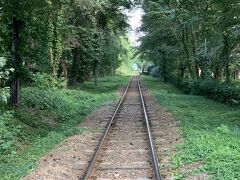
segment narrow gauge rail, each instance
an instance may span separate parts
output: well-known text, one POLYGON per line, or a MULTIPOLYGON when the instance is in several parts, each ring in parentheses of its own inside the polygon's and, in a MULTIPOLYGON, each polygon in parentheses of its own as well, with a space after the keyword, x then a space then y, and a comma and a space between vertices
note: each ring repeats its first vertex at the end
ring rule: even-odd
POLYGON ((89 164, 82 178, 83 180, 90 179, 153 179, 160 180, 161 178, 159 170, 158 163, 150 128, 149 122, 146 109, 143 95, 138 77, 133 77, 129 83, 119 102, 115 111, 99 144, 94 155, 89 164))

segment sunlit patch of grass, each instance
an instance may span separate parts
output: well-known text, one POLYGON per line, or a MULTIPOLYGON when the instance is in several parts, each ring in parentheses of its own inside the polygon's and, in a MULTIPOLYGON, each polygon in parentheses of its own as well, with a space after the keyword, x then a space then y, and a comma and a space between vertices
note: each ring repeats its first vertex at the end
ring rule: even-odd
MULTIPOLYGON (((201 161, 202 165, 198 169, 198 171, 212 174, 211 179, 223 180, 230 179, 239 179, 240 175, 240 112, 239 107, 232 107, 212 101, 203 97, 183 94, 172 85, 162 83, 155 78, 147 77, 142 77, 145 86, 149 88, 153 96, 158 100, 159 104, 163 105, 173 114, 176 120, 180 122, 180 127, 182 131, 182 137, 184 138, 184 142, 177 147, 177 153, 172 160, 172 164, 176 167, 180 167, 185 164, 189 164, 193 162, 201 161)), ((182 179, 185 175, 182 174, 178 174, 177 179, 182 179)))

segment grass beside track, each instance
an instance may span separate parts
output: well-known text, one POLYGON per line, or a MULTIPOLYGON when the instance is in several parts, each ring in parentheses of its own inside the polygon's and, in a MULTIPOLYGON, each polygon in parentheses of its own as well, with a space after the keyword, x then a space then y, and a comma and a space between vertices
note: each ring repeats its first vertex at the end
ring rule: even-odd
POLYGON ((115 101, 117 98, 115 94, 116 90, 120 87, 127 84, 129 77, 127 76, 116 76, 114 77, 108 77, 99 79, 99 83, 97 87, 91 82, 86 83, 77 88, 71 89, 42 89, 30 87, 23 88, 21 94, 21 101, 22 105, 16 110, 6 107, 8 114, 11 114, 0 118, 8 118, 10 124, 14 124, 11 128, 17 127, 16 134, 11 134, 11 139, 15 139, 13 144, 8 147, 12 152, 8 151, 0 154, 0 180, 8 179, 15 180, 23 176, 36 166, 36 161, 45 154, 57 144, 62 141, 65 137, 81 133, 85 130, 76 127, 84 118, 89 113, 99 106, 100 106, 109 101, 115 101))
POLYGON ((240 112, 239 107, 230 107, 230 106, 218 103, 200 96, 186 95, 170 84, 164 84, 155 78, 149 77, 142 77, 145 87, 149 88, 152 94, 162 106, 172 113, 176 120, 180 122, 180 127, 182 131, 182 137, 184 138, 184 142, 176 147, 176 154, 171 162, 176 169, 187 164, 190 164, 194 162, 201 162, 201 165, 190 172, 175 173, 175 179, 181 179, 192 174, 203 172, 210 174, 210 179, 221 180, 228 180, 239 179, 240 175, 240 112))

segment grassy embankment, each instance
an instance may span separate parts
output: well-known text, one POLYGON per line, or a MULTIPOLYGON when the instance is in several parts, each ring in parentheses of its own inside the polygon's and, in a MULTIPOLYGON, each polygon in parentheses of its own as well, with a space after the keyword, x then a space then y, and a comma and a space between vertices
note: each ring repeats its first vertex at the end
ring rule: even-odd
POLYGON ((218 103, 204 97, 190 95, 186 95, 170 84, 163 84, 157 79, 149 77, 141 77, 146 87, 150 89, 152 94, 162 106, 166 107, 180 123, 180 127, 182 131, 182 137, 184 138, 184 142, 176 147, 176 154, 171 163, 175 167, 177 172, 177 168, 195 162, 201 162, 201 166, 192 170, 191 172, 180 173, 175 173, 176 179, 181 179, 184 177, 200 172, 204 172, 211 175, 210 179, 223 180, 231 180, 240 178, 240 112, 239 107, 231 107, 227 105, 218 103))
POLYGON ((114 77, 103 78, 99 80, 99 84, 96 88, 91 82, 87 83, 76 89, 41 89, 34 87, 23 88, 21 94, 21 99, 22 105, 16 110, 4 106, 0 106, 0 112, 5 112, 0 115, 0 140, 0 179, 18 179, 25 174, 36 165, 35 162, 57 144, 67 136, 81 133, 85 130, 76 127, 76 125, 80 123, 88 113, 92 111, 97 107, 108 101, 113 101, 117 99, 114 93, 117 89, 117 88, 126 84, 129 78, 128 76, 118 76, 114 77))

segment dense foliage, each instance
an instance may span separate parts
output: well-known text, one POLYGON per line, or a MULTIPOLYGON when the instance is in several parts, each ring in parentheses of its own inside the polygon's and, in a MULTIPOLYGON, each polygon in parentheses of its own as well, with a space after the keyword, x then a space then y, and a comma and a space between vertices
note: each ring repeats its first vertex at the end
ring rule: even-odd
POLYGON ((96 84, 98 75, 112 75, 121 64, 122 60, 123 47, 121 40, 124 36, 127 25, 126 18, 121 9, 130 7, 131 2, 126 0, 119 1, 111 0, 98 1, 94 0, 45 0, 41 1, 29 0, 5 0, 0 2, 0 57, 7 60, 7 66, 15 70, 11 75, 11 80, 9 84, 11 88, 11 104, 19 106, 19 100, 20 84, 32 83, 32 75, 36 73, 46 73, 57 78, 65 77, 65 81, 71 85, 75 85, 94 78, 96 84))
POLYGON ((6 84, 6 81, 10 79, 9 78, 10 73, 14 71, 14 69, 12 68, 5 68, 6 62, 8 60, 4 59, 6 58, 0 57, 0 102, 4 102, 7 103, 7 100, 9 96, 9 88, 6 84))
POLYGON ((189 80, 182 83, 180 85, 184 92, 188 94, 202 95, 220 102, 227 103, 234 105, 239 104, 240 100, 240 83, 239 81, 225 82, 210 80, 203 80, 199 79, 197 80, 189 80))
POLYGON ((114 77, 103 79, 98 77, 113 75, 116 71, 128 57, 124 46, 129 44, 125 36, 128 25, 122 9, 131 7, 131 1, 125 0, 118 1, 113 0, 0 0, 0 7, 0 170, 0 179, 17 179, 29 170, 34 162, 44 153, 66 135, 74 134, 79 131, 75 126, 80 123, 84 116, 95 107, 106 101, 114 98, 112 91, 125 83, 128 77, 114 77), (88 84, 94 79, 95 84, 88 84))
POLYGON ((31 87, 25 87, 21 89, 21 106, 14 110, 3 109, 4 106, 0 105, 0 174, 1 180, 8 179, 18 179, 23 176, 33 168, 36 161, 53 147, 67 136, 82 133, 86 128, 79 128, 78 124, 81 123, 85 116, 98 106, 102 106, 107 101, 111 101, 117 99, 115 95, 115 91, 126 83, 129 78, 128 76, 119 76, 100 78, 98 86, 96 87, 93 82, 87 82, 79 88, 71 89, 66 89, 52 88, 46 81, 42 81, 41 77, 35 77, 34 84, 39 85, 41 81, 41 86, 31 87))
MULTIPOLYGON (((154 63, 159 69, 159 73, 164 80, 172 81, 178 83, 200 79, 198 80, 207 81, 203 86, 207 86, 215 88, 214 83, 206 83, 210 81, 220 81, 216 84, 222 84, 223 81, 228 82, 239 79, 239 49, 240 35, 239 31, 240 23, 240 14, 239 1, 235 0, 227 1, 204 0, 206 1, 192 0, 146 0, 142 3, 146 14, 143 19, 142 29, 146 35, 141 39, 142 43, 139 49, 140 58, 154 63)), ((228 84, 230 91, 235 91, 236 84, 230 83, 228 84)), ((189 82, 188 86, 196 84, 189 82)), ((240 99, 234 95, 233 99, 240 99)), ((204 91, 199 94, 205 94, 204 91)), ((211 89, 212 92, 216 90, 211 89)), ((211 92, 208 96, 211 96, 211 92)))

